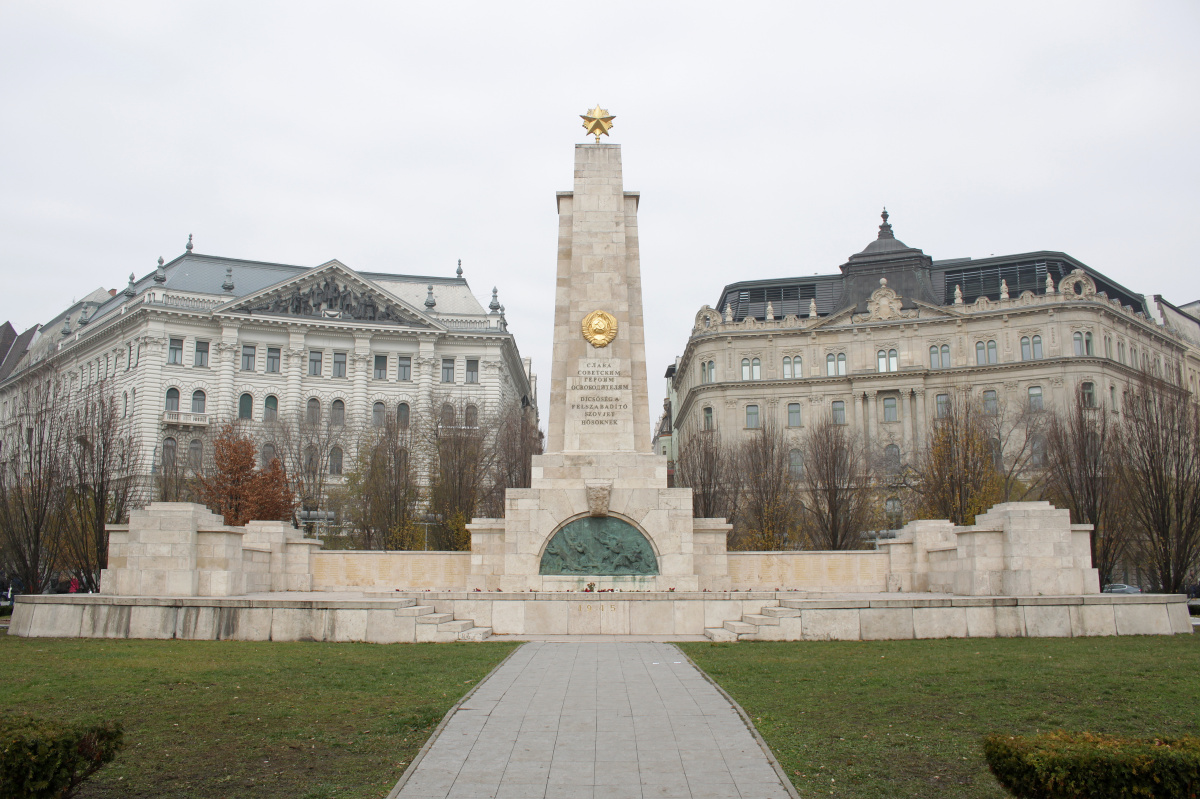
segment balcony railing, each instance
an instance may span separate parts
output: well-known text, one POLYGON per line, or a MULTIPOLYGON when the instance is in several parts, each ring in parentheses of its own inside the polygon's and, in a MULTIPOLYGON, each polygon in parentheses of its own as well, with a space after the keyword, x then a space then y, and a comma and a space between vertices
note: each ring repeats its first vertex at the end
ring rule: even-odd
POLYGON ((209 426, 209 415, 204 413, 196 413, 176 411, 163 411, 163 423, 168 424, 182 426, 209 426))

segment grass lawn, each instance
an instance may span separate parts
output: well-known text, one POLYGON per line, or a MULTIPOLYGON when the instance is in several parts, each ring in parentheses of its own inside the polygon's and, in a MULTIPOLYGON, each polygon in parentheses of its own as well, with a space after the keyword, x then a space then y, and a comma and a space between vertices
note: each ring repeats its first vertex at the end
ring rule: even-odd
POLYGON ((481 643, 372 645, 364 644, 224 642, 15 638, 0 632, 0 714, 25 711, 45 716, 85 720, 118 719, 124 722, 126 749, 85 786, 82 797, 282 797, 301 799, 384 797, 450 707, 513 649, 513 644, 481 643))
POLYGON ((744 707, 802 796, 876 797, 1008 797, 989 773, 980 748, 981 735, 993 731, 1023 734, 1062 728, 1138 736, 1195 734, 1200 727, 1200 635, 1078 639, 989 639, 871 642, 743 642, 735 644, 681 644, 686 653, 744 707))

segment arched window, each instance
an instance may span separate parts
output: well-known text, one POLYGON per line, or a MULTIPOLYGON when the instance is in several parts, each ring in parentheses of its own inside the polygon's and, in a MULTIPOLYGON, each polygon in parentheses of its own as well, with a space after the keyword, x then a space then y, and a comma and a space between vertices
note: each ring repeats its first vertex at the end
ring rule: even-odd
POLYGON ((1036 335, 1032 337, 1033 359, 1037 360, 1043 358, 1042 349, 1042 340, 1040 336, 1036 335))
POLYGON ((1096 400, 1094 384, 1091 382, 1083 382, 1080 387, 1080 394, 1083 407, 1088 408, 1096 408, 1096 400))
POLYGON ((949 417, 951 412, 950 399, 949 394, 939 394, 935 396, 936 418, 940 419, 949 417))
POLYGON ((990 364, 994 364, 998 363, 998 348, 995 340, 989 340, 987 343, 987 362, 990 364))
POLYGON ((754 404, 746 405, 746 428, 751 429, 757 429, 759 426, 759 410, 758 405, 754 404))
POLYGON ((889 371, 894 372, 898 371, 898 352, 894 349, 889 349, 888 354, 889 371))
POLYGON ((787 423, 789 427, 800 427, 802 423, 801 407, 799 403, 789 403, 787 406, 787 423))
POLYGON ((900 450, 897 444, 888 444, 884 449, 884 467, 887 474, 893 476, 899 474, 901 467, 900 450))
POLYGON ((1028 398, 1030 410, 1037 411, 1043 410, 1043 395, 1041 386, 1030 386, 1028 389, 1028 398))
POLYGON ((329 457, 329 467, 328 471, 330 475, 341 475, 343 467, 343 454, 341 448, 335 446, 330 450, 329 457))
POLYGON ((172 469, 176 466, 177 442, 173 437, 168 437, 163 440, 162 463, 164 469, 172 469))
POLYGON ((887 354, 885 350, 879 350, 877 353, 877 372, 888 372, 887 363, 887 354))
POLYGON ((315 475, 317 471, 317 450, 315 446, 310 444, 306 448, 304 454, 304 470, 310 475, 315 475))
POLYGON ((409 451, 405 448, 401 447, 396 450, 395 457, 397 468, 401 473, 408 469, 409 455, 409 451))
POLYGON ((343 400, 338 399, 333 401, 331 408, 331 424, 338 426, 345 425, 345 404, 343 400))
POLYGON ((715 361, 708 361, 708 382, 715 382, 715 361))
POLYGON ((845 405, 844 401, 833 401, 831 407, 832 419, 834 424, 842 425, 846 424, 846 420, 845 405))
POLYGON ((898 497, 890 497, 885 502, 885 514, 888 524, 891 529, 898 529, 903 526, 903 514, 901 502, 898 497))
POLYGON ((1125 346, 1124 342, 1118 342, 1118 361, 1123 364, 1125 363, 1125 346))
POLYGON ((827 376, 836 376, 837 372, 836 357, 833 353, 827 355, 826 361, 827 369, 827 376))
POLYGON ((447 403, 442 405, 440 413, 440 423, 442 426, 451 427, 455 425, 455 410, 451 404, 447 403))
POLYGON ((321 416, 321 405, 319 399, 312 397, 307 401, 306 412, 306 423, 311 424, 319 424, 321 416))
POLYGON ((996 390, 984 390, 983 395, 984 414, 996 416, 999 412, 998 397, 996 390))
POLYGON ((253 398, 251 394, 247 393, 243 393, 239 398, 238 419, 252 419, 253 398))
POLYGON ((794 356, 792 360, 793 370, 793 376, 795 379, 799 379, 803 378, 803 364, 801 356, 794 356))
POLYGON ((761 380, 761 364, 759 358, 753 358, 751 368, 752 380, 761 380))
POLYGON ((802 452, 798 449, 791 449, 788 454, 788 471, 790 479, 800 479, 803 475, 803 457, 802 452))
POLYGON ((191 412, 199 414, 205 413, 206 401, 206 396, 204 391, 200 390, 193 391, 191 402, 191 412))
POLYGON ((1030 441, 1030 462, 1033 467, 1041 467, 1045 465, 1046 457, 1046 439, 1042 434, 1038 433, 1033 435, 1030 441))
POLYGON ((749 359, 744 358, 741 363, 742 375, 742 381, 750 381, 750 363, 749 359))
POLYGON ((276 459, 277 455, 275 446, 271 443, 267 443, 263 445, 261 453, 262 468, 265 469, 269 468, 272 461, 276 459))
POLYGON ((977 365, 982 365, 986 364, 986 355, 984 342, 980 341, 976 343, 976 351, 977 365))
POLYGON ((129 397, 128 392, 123 392, 123 405, 122 416, 127 418, 129 411, 129 397))
POLYGON ((464 413, 464 425, 469 428, 474 428, 478 426, 478 411, 476 405, 470 404, 466 406, 464 413))
POLYGON ((933 369, 937 369, 941 368, 939 350, 937 346, 932 346, 929 348, 930 368, 933 369))
POLYGON ((264 410, 263 417, 264 421, 276 421, 278 412, 278 399, 273 395, 269 395, 265 398, 264 405, 264 410))
POLYGON ((1073 334, 1074 352, 1075 356, 1080 356, 1084 355, 1083 334, 1077 331, 1073 334))
POLYGON ((384 426, 385 416, 385 406, 383 402, 374 402, 372 409, 372 426, 378 428, 384 426))
POLYGON ((1093 344, 1093 336, 1091 332, 1086 332, 1084 336, 1084 354, 1088 356, 1094 355, 1093 344))
POLYGON ((707 406, 703 408, 703 429, 709 431, 714 430, 713 419, 713 409, 707 406))
POLYGON ((783 362, 783 378, 788 379, 792 378, 792 362, 790 357, 784 357, 783 362))
POLYGON ((950 368, 951 364, 950 357, 950 346, 945 344, 941 346, 941 358, 942 368, 950 368))
POLYGON ((201 469, 203 458, 203 445, 200 439, 194 439, 189 443, 188 458, 188 467, 195 472, 201 469))
POLYGON ((837 356, 837 371, 839 376, 845 376, 847 373, 847 356, 843 353, 839 353, 837 356))
POLYGON ((701 362, 699 365, 700 384, 704 384, 708 382, 707 371, 707 362, 701 362))
POLYGON ((179 411, 179 403, 180 393, 177 388, 172 387, 167 390, 165 401, 165 411, 179 411))
POLYGON ((408 403, 403 402, 398 405, 397 412, 397 421, 400 429, 405 429, 409 428, 410 410, 408 403))
POLYGON ((1104 340, 1105 358, 1112 359, 1113 348, 1112 345, 1112 340, 1109 336, 1105 336, 1104 340))
POLYGON ((1024 362, 1032 359, 1031 341, 1029 337, 1021 337, 1021 358, 1024 362))

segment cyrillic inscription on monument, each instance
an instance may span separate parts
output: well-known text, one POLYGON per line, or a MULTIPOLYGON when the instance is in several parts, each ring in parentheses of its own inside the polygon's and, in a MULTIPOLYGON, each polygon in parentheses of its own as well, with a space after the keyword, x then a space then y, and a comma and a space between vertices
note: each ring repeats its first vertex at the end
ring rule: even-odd
POLYGON ((628 416, 632 398, 629 374, 622 374, 621 361, 614 359, 604 360, 582 360, 575 374, 569 377, 568 390, 568 401, 572 416, 580 420, 584 426, 616 426, 620 417, 628 416))

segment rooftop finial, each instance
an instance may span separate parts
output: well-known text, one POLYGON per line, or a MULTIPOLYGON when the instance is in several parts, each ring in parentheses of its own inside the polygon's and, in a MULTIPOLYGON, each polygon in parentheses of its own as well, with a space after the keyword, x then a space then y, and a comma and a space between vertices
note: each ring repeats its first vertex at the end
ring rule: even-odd
POLYGON ((193 237, 189 232, 188 241, 185 248, 188 253, 191 253, 193 249, 193 237))
POLYGON ((433 309, 436 305, 436 301, 433 292, 433 285, 429 284, 427 287, 427 295, 424 304, 427 309, 433 309))
POLYGON ((498 300, 498 289, 494 286, 492 293, 492 299, 488 306, 491 312, 494 313, 498 312, 501 306, 498 300))
POLYGON ((885 206, 881 212, 882 223, 879 227, 878 239, 890 238, 894 238, 892 227, 888 221, 889 215, 885 206))
POLYGON ((132 297, 136 295, 136 290, 134 286, 135 276, 132 272, 129 277, 129 282, 123 293, 127 297, 132 297))
POLYGON ((462 278, 463 272, 461 259, 458 259, 458 263, 456 273, 458 278, 462 278))
POLYGON ((227 266, 225 280, 222 286, 223 290, 228 293, 232 293, 235 287, 232 274, 232 266, 227 266))
POLYGON ((62 326, 61 335, 65 337, 69 336, 71 331, 70 324, 70 319, 69 314, 64 318, 63 328, 62 326))
POLYGON ((607 136, 609 131, 613 126, 612 120, 616 118, 605 109, 602 109, 597 103, 596 106, 586 114, 580 116, 584 121, 583 126, 589 135, 594 135, 598 144, 602 134, 607 136))
POLYGON ((158 264, 154 279, 155 282, 161 284, 166 282, 166 275, 164 267, 164 259, 160 256, 157 263, 158 264))

